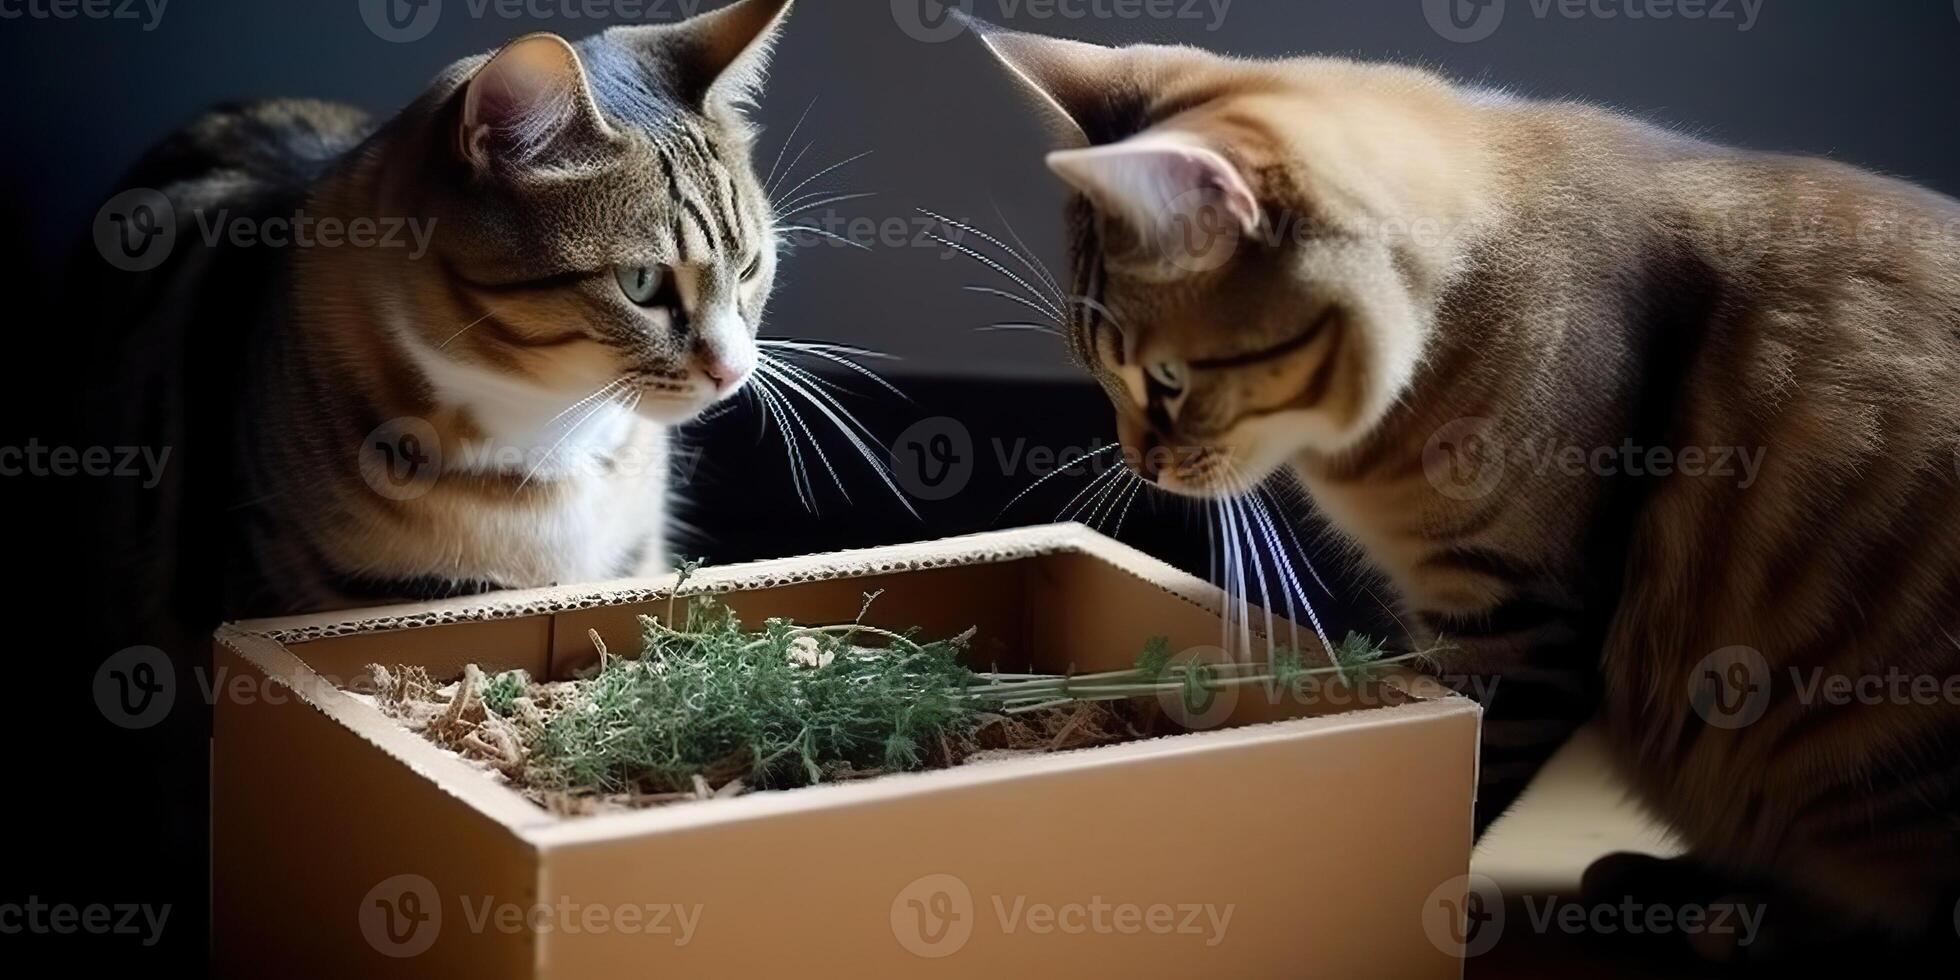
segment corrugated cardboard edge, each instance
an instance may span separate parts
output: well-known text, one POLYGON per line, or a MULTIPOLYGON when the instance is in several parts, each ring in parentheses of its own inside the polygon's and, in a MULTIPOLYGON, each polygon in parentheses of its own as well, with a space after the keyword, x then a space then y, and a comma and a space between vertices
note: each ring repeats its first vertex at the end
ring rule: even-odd
MULTIPOLYGON (((1224 613, 1225 593, 1216 586, 1076 522, 983 533, 935 541, 838 552, 702 569, 687 581, 688 593, 725 593, 800 583, 973 564, 1008 562, 1074 551, 1095 555, 1165 591, 1218 615, 1224 613)), ((677 574, 650 578, 499 593, 492 597, 470 597, 420 604, 240 622, 229 627, 239 632, 261 635, 284 644, 349 635, 566 612, 598 606, 661 600, 675 593, 677 574)))
MULTIPOLYGON (((1179 595, 1194 584, 1209 589, 1205 583, 1077 524, 1062 524, 972 535, 938 541, 839 552, 702 569, 686 582, 687 593, 720 593, 770 588, 799 583, 915 571, 949 566, 1008 562, 1071 551, 1100 551, 1103 542, 1119 551, 1126 561, 1153 569, 1146 578, 1179 595)), ((515 591, 421 604, 233 623, 236 630, 262 635, 283 644, 357 634, 559 613, 606 605, 654 601, 673 595, 679 579, 675 573, 652 578, 515 591)))

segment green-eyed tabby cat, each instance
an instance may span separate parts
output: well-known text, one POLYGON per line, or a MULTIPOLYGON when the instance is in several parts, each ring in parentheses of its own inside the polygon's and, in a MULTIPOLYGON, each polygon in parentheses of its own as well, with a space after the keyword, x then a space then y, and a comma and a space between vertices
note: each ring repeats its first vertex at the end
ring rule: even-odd
POLYGON ((208 586, 199 559, 221 562, 228 595, 221 609, 191 608, 186 619, 282 613, 631 575, 664 568, 666 426, 689 420, 742 387, 758 360, 755 336, 777 269, 773 210, 750 162, 752 133, 738 109, 757 89, 791 0, 743 0, 678 24, 617 27, 575 44, 541 33, 451 66, 408 109, 376 128, 354 109, 299 100, 254 104, 209 114, 150 153, 129 180, 167 197, 185 241, 157 272, 119 275, 122 342, 135 353, 140 387, 122 397, 162 430, 144 443, 178 446, 184 472, 126 520, 155 577, 158 601, 208 586), (194 248, 188 243, 213 214, 270 228, 301 215, 322 233, 314 248, 194 248), (404 223, 427 234, 426 248, 354 247, 361 221, 376 229, 404 223), (176 390, 184 377, 220 379, 236 391, 176 390), (347 245, 328 248, 327 228, 345 229, 347 245))
POLYGON ((1063 146, 1048 161, 1076 193, 1070 208, 1078 311, 1068 325, 1073 351, 1111 396, 1124 443, 1145 477, 1180 495, 1227 496, 1290 468, 1332 526, 1394 589, 1416 644, 1447 643, 1444 671, 1501 678, 1488 704, 1477 827, 1501 814, 1555 746, 1598 710, 1639 797, 1689 844, 1691 858, 1669 864, 1626 856, 1594 866, 1592 887, 1763 895, 1779 939, 1952 933, 1960 854, 1960 707, 1950 698, 1828 698, 1801 677, 1946 679, 1960 672, 1960 477, 1960 204, 1932 192, 1831 162, 1729 151, 1583 104, 1536 102, 1454 85, 1425 71, 1331 59, 1239 60, 1181 47, 1108 48, 979 27, 986 43, 1028 90, 1063 146))

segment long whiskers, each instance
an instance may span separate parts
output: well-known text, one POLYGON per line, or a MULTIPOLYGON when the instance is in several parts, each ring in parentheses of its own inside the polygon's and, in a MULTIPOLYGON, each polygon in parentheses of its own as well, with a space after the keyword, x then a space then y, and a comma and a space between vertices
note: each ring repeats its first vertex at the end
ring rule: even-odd
MULTIPOLYGON (((875 151, 867 150, 828 166, 805 178, 780 196, 794 200, 796 195, 813 182, 848 165, 872 155, 875 151)), ((778 195, 771 194, 772 201, 778 195)))
MULTIPOLYGON (((1009 501, 996 516, 997 521, 1017 504, 1045 484, 1068 473, 1074 467, 1059 467, 1044 475, 1009 501)), ((1112 444, 1088 453, 1083 456, 1080 461, 1085 463, 1103 454, 1120 448, 1119 444, 1112 444)))
POLYGON ((806 355, 819 358, 842 367, 867 378, 890 393, 911 402, 911 398, 890 382, 851 357, 886 359, 892 355, 844 345, 802 342, 782 339, 762 339, 757 341, 758 347, 764 350, 776 350, 795 355, 806 355))
MULTIPOLYGON (((800 116, 782 145, 764 183, 766 195, 773 199, 778 176, 784 159, 803 125, 821 96, 814 97, 800 116)), ((806 153, 811 144, 805 144, 804 151, 806 153)), ((792 172, 795 166, 794 161, 791 165, 792 172)))
MULTIPOLYGON (((791 424, 782 404, 782 397, 768 378, 758 374, 750 388, 762 410, 759 417, 764 421, 773 420, 784 436, 786 457, 799 501, 810 513, 816 513, 818 508, 801 453, 801 445, 798 441, 798 430, 791 424)), ((766 432, 766 423, 761 431, 766 432)))
POLYGON ((1003 269, 995 270, 1008 274, 1032 293, 1059 301, 1065 298, 1065 294, 1046 271, 1035 262, 1032 257, 981 230, 933 211, 921 208, 921 213, 950 227, 970 234, 1006 253, 1013 258, 1044 286, 1046 290, 1038 290, 1022 278, 1003 269))
MULTIPOLYGON (((798 367, 765 354, 758 363, 758 377, 766 376, 782 391, 798 397, 830 422, 871 468, 885 486, 914 517, 918 516, 910 501, 898 485, 888 462, 871 448, 877 441, 876 436, 832 394, 812 382, 815 376, 798 367)), ((840 478, 839 489, 844 489, 840 478)))
MULTIPOLYGON (((621 394, 630 395, 635 405, 642 394, 638 389, 613 394, 600 398, 558 437, 551 446, 529 469, 512 493, 513 497, 526 487, 574 434, 609 407, 621 407, 621 394)), ((592 402, 598 393, 581 401, 592 402)), ((601 393, 615 387, 609 384, 601 393)), ((615 385, 628 380, 622 377, 615 385)), ((560 418, 572 411, 568 408, 567 413, 560 413, 560 418)))

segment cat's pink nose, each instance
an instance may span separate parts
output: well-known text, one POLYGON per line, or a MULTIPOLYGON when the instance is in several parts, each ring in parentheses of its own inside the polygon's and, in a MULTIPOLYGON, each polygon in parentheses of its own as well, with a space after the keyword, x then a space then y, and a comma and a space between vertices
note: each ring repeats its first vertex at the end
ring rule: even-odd
POLYGON ((715 386, 718 394, 726 394, 734 390, 752 373, 754 363, 745 359, 710 356, 703 361, 703 370, 715 386))

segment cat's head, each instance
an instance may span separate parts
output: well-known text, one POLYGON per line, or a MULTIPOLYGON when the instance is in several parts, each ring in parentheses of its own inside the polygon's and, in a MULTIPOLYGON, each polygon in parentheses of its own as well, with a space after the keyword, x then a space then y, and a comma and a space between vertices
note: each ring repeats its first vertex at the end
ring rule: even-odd
POLYGON ((573 44, 549 33, 522 37, 497 52, 453 65, 397 127, 413 126, 381 151, 392 155, 379 181, 413 211, 435 217, 432 257, 401 269, 403 321, 412 355, 435 382, 542 393, 560 404, 622 377, 612 394, 638 393, 639 412, 662 422, 681 422, 740 389, 758 363, 756 336, 777 270, 777 238, 771 204, 751 162, 752 133, 740 109, 754 95, 791 0, 744 0, 678 24, 616 27, 573 44))
POLYGON ((1030 94, 1059 146, 1047 163, 1075 191, 1069 206, 1074 298, 1067 328, 1075 354, 1103 385, 1115 406, 1126 455, 1141 474, 1173 492, 1197 496, 1235 496, 1304 453, 1337 454, 1361 441, 1403 395, 1421 359, 1459 230, 1477 205, 1448 187, 1445 159, 1417 128, 1400 125, 1410 108, 1448 96, 1448 86, 1426 74, 1336 61, 1252 62, 1174 47, 1108 48, 977 25, 982 39, 1030 94))

